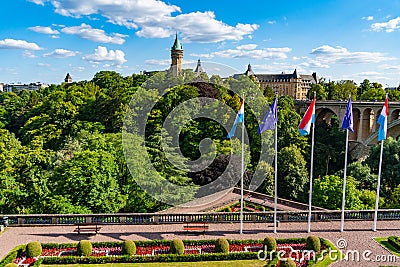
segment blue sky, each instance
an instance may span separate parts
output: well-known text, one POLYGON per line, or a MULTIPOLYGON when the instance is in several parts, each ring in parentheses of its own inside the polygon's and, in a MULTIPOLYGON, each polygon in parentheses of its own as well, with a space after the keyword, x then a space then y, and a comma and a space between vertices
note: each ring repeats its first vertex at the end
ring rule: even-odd
POLYGON ((126 76, 144 70, 164 70, 170 66, 170 49, 177 31, 184 50, 184 61, 194 68, 197 59, 224 64, 244 72, 250 62, 255 73, 270 73, 293 72, 294 68, 305 75, 315 72, 321 77, 333 80, 351 79, 359 83, 365 78, 379 82, 384 86, 398 86, 400 82, 400 1, 350 0, 259 1, 213 0, 192 1, 182 0, 159 1, 155 0, 6 0, 2 2, 2 22, 0 26, 0 83, 29 82, 61 83, 68 71, 74 80, 90 80, 99 70, 115 70, 126 76))

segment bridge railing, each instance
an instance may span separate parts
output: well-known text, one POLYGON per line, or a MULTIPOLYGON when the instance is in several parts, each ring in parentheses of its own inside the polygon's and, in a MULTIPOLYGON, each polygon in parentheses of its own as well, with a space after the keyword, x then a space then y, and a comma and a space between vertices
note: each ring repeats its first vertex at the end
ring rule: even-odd
MULTIPOLYGON (((240 218, 240 213, 220 212, 212 213, 169 214, 150 213, 110 214, 36 214, 23 215, 17 214, 0 215, 0 218, 4 217, 8 217, 8 222, 10 226, 28 226, 51 225, 64 225, 85 224, 89 223, 96 224, 125 225, 167 224, 194 222, 223 223, 239 222, 240 218)), ((308 211, 277 211, 277 219, 281 222, 306 222, 308 219, 308 211)), ((244 212, 243 222, 251 223, 262 223, 273 222, 273 212, 244 212)), ((312 212, 312 221, 316 222, 321 221, 332 221, 341 219, 341 210, 316 210, 312 212)), ((349 221, 360 220, 373 220, 374 210, 345 210, 345 220, 349 221)), ((400 220, 400 209, 385 209, 379 210, 378 217, 379 220, 400 220)))

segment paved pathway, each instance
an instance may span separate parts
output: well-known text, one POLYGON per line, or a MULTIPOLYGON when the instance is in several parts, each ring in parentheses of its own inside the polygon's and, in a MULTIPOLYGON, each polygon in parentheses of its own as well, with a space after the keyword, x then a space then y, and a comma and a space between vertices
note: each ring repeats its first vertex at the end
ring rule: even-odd
MULTIPOLYGON (((204 235, 187 235, 182 230, 183 224, 153 225, 144 226, 134 225, 103 225, 100 234, 87 236, 83 235, 79 236, 73 232, 75 226, 21 227, 10 227, 4 232, 0 234, 0 258, 4 257, 6 253, 18 244, 27 243, 31 241, 50 242, 76 242, 82 239, 88 239, 92 241, 105 241, 138 240, 169 239, 179 238, 182 239, 214 239, 220 237, 225 237, 229 239, 259 239, 263 238, 267 235, 271 235, 277 238, 300 237, 305 237, 310 235, 306 233, 307 223, 294 223, 280 223, 277 234, 273 233, 272 223, 244 223, 244 235, 239 234, 239 224, 235 223, 227 224, 210 224, 210 230, 204 235)), ((378 232, 371 231, 372 225, 372 221, 360 222, 354 221, 345 223, 345 232, 340 232, 340 222, 335 221, 333 222, 321 222, 312 224, 312 234, 320 236, 328 239, 335 243, 340 239, 345 239, 348 245, 344 251, 357 250, 360 252, 360 261, 342 261, 335 264, 334 267, 345 266, 359 266, 363 267, 384 265, 389 266, 400 266, 400 258, 394 263, 380 264, 376 262, 362 260, 362 254, 365 251, 369 250, 373 253, 368 258, 373 259, 379 255, 389 255, 389 253, 371 238, 376 237, 386 237, 392 235, 396 235, 400 236, 400 221, 378 221, 378 232)))

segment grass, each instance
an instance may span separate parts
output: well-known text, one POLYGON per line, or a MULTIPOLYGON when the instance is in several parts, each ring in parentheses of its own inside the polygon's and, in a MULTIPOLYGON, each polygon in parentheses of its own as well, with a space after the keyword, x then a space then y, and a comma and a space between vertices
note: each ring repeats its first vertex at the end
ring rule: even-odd
POLYGON ((388 242, 388 238, 375 238, 373 239, 379 243, 379 244, 387 249, 392 253, 397 256, 400 257, 400 255, 399 251, 395 248, 388 242))
POLYGON ((128 267, 132 266, 155 267, 190 267, 194 266, 211 267, 223 267, 227 266, 232 267, 260 267, 265 266, 266 263, 264 261, 256 260, 236 260, 234 261, 215 261, 193 262, 180 262, 162 263, 156 262, 158 263, 124 263, 102 264, 86 264, 64 265, 40 265, 47 267, 128 267))

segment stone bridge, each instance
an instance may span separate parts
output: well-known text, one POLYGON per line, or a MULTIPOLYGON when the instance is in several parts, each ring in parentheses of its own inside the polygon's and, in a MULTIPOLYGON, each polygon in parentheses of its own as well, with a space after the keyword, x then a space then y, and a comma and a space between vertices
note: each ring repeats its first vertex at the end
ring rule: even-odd
MULTIPOLYGON (((381 112, 384 102, 364 101, 354 101, 352 104, 354 132, 349 134, 349 141, 357 142, 366 146, 378 143, 377 142, 377 131, 379 127, 377 120, 381 112)), ((340 122, 344 115, 347 103, 347 101, 326 101, 316 100, 316 125, 324 121, 329 124, 331 119, 332 115, 336 115, 339 119, 340 122)), ((400 102, 389 102, 388 136, 395 138, 399 137, 400 133, 400 102)), ((311 101, 301 101, 297 100, 295 103, 295 108, 298 113, 303 114, 309 105, 311 101)))

